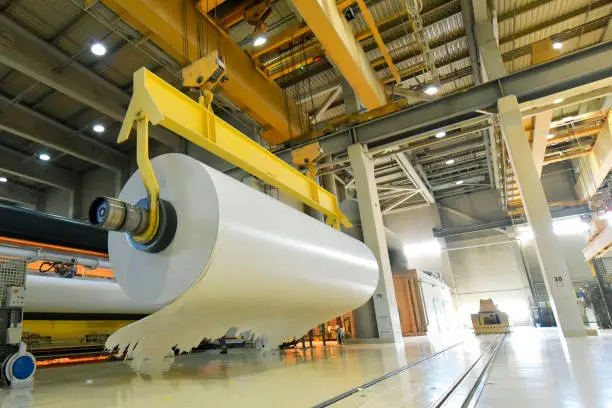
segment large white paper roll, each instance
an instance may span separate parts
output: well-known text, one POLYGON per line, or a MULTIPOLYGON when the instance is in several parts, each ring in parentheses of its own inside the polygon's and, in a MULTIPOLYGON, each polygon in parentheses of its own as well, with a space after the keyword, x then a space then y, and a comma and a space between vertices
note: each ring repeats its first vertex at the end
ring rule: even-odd
MULTIPOLYGON (((248 330, 265 339, 270 348, 280 344, 283 338, 301 335, 318 324, 360 306, 372 296, 378 281, 378 266, 375 257, 364 244, 187 156, 176 154, 167 154, 153 159, 152 163, 160 185, 160 198, 167 200, 175 207, 178 218, 176 235, 169 247, 157 254, 140 251, 130 246, 124 233, 109 232, 109 256, 118 282, 129 297, 149 304, 169 303, 165 308, 116 332, 108 339, 107 348, 129 348, 137 369, 146 357, 154 359, 165 356, 172 347, 187 351, 199 344, 203 338, 215 338, 223 336, 229 328, 248 330)), ((136 173, 128 181, 118 198, 133 204, 146 195, 140 174, 136 173)))

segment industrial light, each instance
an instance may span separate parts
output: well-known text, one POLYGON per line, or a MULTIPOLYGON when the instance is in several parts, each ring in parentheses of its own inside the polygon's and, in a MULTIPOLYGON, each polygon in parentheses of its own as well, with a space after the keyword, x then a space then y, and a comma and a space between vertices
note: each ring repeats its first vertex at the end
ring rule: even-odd
MULTIPOLYGON (((558 236, 581 234, 588 231, 589 225, 581 220, 580 218, 572 217, 574 218, 557 219, 553 221, 552 225, 554 234, 558 236)), ((522 226, 517 228, 517 236, 523 245, 524 244, 532 240, 534 235, 532 229, 527 226, 522 226)))
POLYGON ((445 164, 447 165, 451 165, 455 163, 455 159, 448 159, 450 160, 446 160, 445 164))
POLYGON ((105 127, 101 124, 97 123, 99 124, 95 124, 92 129, 93 129, 94 132, 99 133, 103 133, 105 131, 105 127))
POLYGON ((436 86, 432 85, 430 85, 424 89, 424 93, 431 96, 432 95, 436 94, 439 90, 436 86))
POLYGON ((105 45, 101 43, 97 42, 96 42, 91 45, 90 49, 91 53, 97 56, 102 56, 106 54, 107 50, 105 45))
POLYGON ((554 50, 559 50, 563 48, 563 43, 558 41, 554 42, 553 42, 552 46, 554 50))
POLYGON ((553 134, 548 134, 547 137, 548 141, 549 140, 555 137, 555 135, 553 134))
POLYGON ((404 246, 404 253, 408 258, 412 258, 421 256, 426 255, 433 255, 441 253, 441 247, 437 240, 432 240, 413 244, 408 244, 404 246))
POLYGON ((564 100, 564 98, 557 98, 555 99, 554 99, 553 103, 556 104, 562 103, 564 100))
POLYGON ((442 131, 441 131, 435 134, 436 139, 437 138, 442 138, 446 136, 447 135, 446 132, 442 131))
POLYGON ((49 161, 51 158, 52 157, 48 154, 46 153, 42 153, 38 156, 40 160, 45 161, 49 161))
POLYGON ((267 38, 265 34, 261 34, 254 38, 253 45, 255 47, 259 47, 263 45, 267 42, 267 38))
POLYGON ((460 185, 464 183, 464 181, 463 180, 459 180, 454 184, 459 185, 460 185))
POLYGON ((6 183, 8 180, 6 177, 0 177, 0 183, 6 183))

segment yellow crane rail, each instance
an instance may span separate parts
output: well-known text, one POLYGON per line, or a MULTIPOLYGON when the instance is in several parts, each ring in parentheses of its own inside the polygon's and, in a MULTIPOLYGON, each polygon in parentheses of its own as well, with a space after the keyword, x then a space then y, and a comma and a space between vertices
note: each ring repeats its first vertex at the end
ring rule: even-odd
MULTIPOLYGON (((199 104, 146 69, 142 68, 134 73, 133 95, 118 137, 118 144, 128 140, 134 122, 137 122, 137 160, 151 203, 157 202, 159 193, 155 176, 149 160, 148 149, 148 124, 162 126, 231 163, 307 205, 323 213, 326 217, 326 223, 339 229, 340 224, 350 229, 351 224, 340 210, 335 196, 317 184, 313 179, 309 178, 216 116, 210 108, 208 98, 201 97, 199 104)), ((153 237, 158 219, 157 209, 151 205, 149 222, 150 226, 137 240, 144 241, 153 237)))

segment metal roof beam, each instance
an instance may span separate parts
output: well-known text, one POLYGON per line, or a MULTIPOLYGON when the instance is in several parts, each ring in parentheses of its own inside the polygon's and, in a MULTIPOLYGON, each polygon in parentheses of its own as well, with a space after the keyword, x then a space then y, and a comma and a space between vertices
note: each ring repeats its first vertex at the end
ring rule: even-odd
POLYGON ((150 38, 152 42, 178 61, 194 61, 199 59, 199 50, 204 49, 210 52, 218 49, 225 62, 228 72, 228 80, 218 85, 231 102, 250 115, 261 124, 264 129, 262 137, 272 144, 278 144, 298 136, 307 130, 302 128, 308 121, 303 112, 299 110, 293 100, 286 95, 280 87, 266 77, 253 63, 250 57, 224 32, 219 29, 206 13, 200 14, 193 2, 178 0, 134 0, 130 1, 110 0, 102 0, 102 3, 129 24, 150 38), (209 34, 201 36, 202 32, 209 34), (187 29, 185 34, 183 28, 187 29))
POLYGON ((38 200, 41 194, 40 192, 24 187, 13 182, 0 183, 0 199, 23 205, 30 206, 35 208, 38 202, 38 200))
POLYGON ((40 161, 32 159, 32 157, 0 145, 0 154, 2 158, 0 161, 0 171, 53 187, 71 191, 75 191, 77 186, 78 176, 74 173, 58 167, 50 163, 44 163, 40 161))
POLYGON ((370 110, 378 108, 387 103, 387 97, 384 87, 378 80, 365 53, 358 42, 354 37, 351 28, 345 18, 339 13, 334 0, 293 0, 293 3, 325 49, 326 53, 350 84, 365 106, 370 110))
POLYGON ((289 155, 291 150, 318 142, 323 152, 339 152, 356 142, 367 144, 372 147, 385 143, 403 140, 437 129, 442 129, 459 122, 480 117, 487 117, 482 111, 495 112, 497 100, 505 95, 515 95, 522 104, 546 96, 574 89, 612 76, 612 67, 609 62, 612 58, 612 43, 604 43, 554 60, 547 63, 514 73, 502 78, 385 116, 380 118, 359 124, 312 140, 294 144, 291 148, 281 150, 277 154, 282 156, 289 155))
POLYGON ((60 151, 67 154, 114 171, 122 171, 127 157, 122 153, 99 142, 84 136, 62 124, 23 105, 14 102, 8 98, 0 95, 0 106, 4 105, 0 113, 0 129, 29 140, 60 151))
MULTIPOLYGON (((0 34, 9 40, 0 43, 0 62, 60 92, 118 122, 122 122, 130 99, 129 95, 76 62, 59 50, 22 27, 4 15, 0 14, 0 34)), ((181 149, 181 142, 178 137, 165 129, 157 128, 152 128, 150 132, 154 139, 177 150, 181 149)))
POLYGON ((418 188, 420 193, 423 197, 427 203, 432 204, 435 202, 433 195, 426 181, 422 179, 417 171, 412 164, 408 158, 405 153, 401 153, 393 156, 394 158, 402 170, 412 183, 418 188))

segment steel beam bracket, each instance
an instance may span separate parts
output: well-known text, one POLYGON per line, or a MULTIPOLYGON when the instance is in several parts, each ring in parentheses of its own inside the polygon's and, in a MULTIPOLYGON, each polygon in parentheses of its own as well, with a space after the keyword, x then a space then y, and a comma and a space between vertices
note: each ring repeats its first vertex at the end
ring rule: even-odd
POLYGON ((305 204, 325 214, 327 224, 339 229, 341 225, 349 229, 352 225, 339 208, 336 197, 287 163, 216 116, 205 99, 196 102, 146 69, 142 68, 134 73, 133 95, 118 137, 118 143, 124 142, 129 138, 133 123, 137 122, 137 147, 138 167, 141 172, 151 205, 150 214, 150 224, 145 232, 137 238, 142 239, 152 239, 157 229, 159 221, 159 187, 148 155, 148 123, 164 127, 178 135, 244 170, 254 176, 288 194, 305 204))

